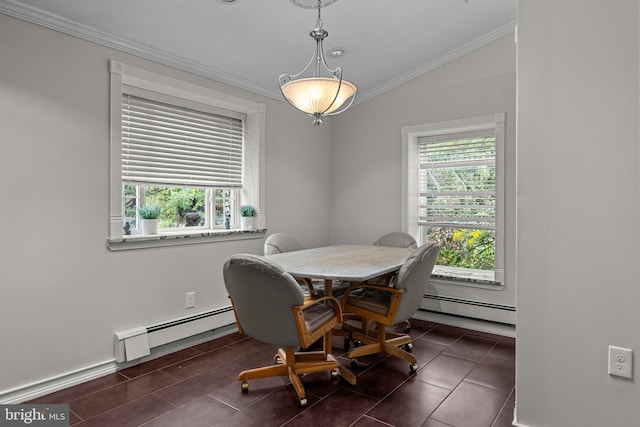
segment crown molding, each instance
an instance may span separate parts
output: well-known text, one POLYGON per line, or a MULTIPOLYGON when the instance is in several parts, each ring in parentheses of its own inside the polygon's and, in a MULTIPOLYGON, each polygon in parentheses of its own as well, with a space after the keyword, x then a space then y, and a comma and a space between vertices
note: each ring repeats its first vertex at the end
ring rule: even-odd
MULTIPOLYGON (((12 0, 0 0, 0 13, 107 47, 143 58, 206 78, 210 79, 277 100, 284 102, 280 91, 230 74, 177 55, 172 54, 119 37, 66 19, 62 17, 44 12, 38 9, 20 4, 12 0)), ((516 20, 475 40, 449 52, 436 59, 398 76, 391 80, 367 92, 359 93, 354 101, 355 106, 377 96, 444 65, 462 56, 515 31, 516 20)))
POLYGON ((444 65, 490 43, 504 36, 515 32, 517 21, 514 21, 491 32, 445 54, 436 59, 404 73, 364 94, 358 98, 354 104, 363 102, 374 97, 382 94, 390 90, 444 65))
POLYGON ((201 64, 178 55, 170 54, 161 50, 140 44, 66 19, 56 15, 47 13, 35 8, 17 3, 11 0, 0 0, 0 13, 91 42, 126 53, 130 54, 197 75, 271 98, 281 100, 280 92, 256 83, 201 64))

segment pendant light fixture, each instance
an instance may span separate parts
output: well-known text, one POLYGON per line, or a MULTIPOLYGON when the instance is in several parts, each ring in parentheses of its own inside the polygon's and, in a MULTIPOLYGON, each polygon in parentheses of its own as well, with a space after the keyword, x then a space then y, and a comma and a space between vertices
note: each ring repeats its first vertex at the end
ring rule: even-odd
POLYGON ((280 89, 285 99, 295 108, 308 114, 314 118, 313 123, 317 125, 323 124, 323 117, 338 114, 349 108, 353 102, 357 90, 355 85, 342 79, 342 71, 340 67, 330 69, 325 60, 323 50, 323 40, 328 36, 328 32, 322 28, 323 24, 321 17, 321 8, 333 3, 338 0, 290 0, 297 6, 304 8, 317 8, 317 21, 316 26, 309 34, 316 41, 314 54, 306 67, 297 74, 282 74, 279 78, 280 89), (303 76, 312 69, 312 74, 309 78, 303 76), (326 76, 321 76, 321 72, 325 72, 326 76))

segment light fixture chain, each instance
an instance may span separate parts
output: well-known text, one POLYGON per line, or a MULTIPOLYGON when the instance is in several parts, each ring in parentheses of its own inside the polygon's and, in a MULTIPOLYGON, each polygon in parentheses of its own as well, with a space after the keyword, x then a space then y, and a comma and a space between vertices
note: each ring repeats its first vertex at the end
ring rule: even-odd
POLYGON ((323 23, 321 19, 321 0, 318 0, 318 16, 316 26, 316 28, 321 29, 323 25, 323 23))

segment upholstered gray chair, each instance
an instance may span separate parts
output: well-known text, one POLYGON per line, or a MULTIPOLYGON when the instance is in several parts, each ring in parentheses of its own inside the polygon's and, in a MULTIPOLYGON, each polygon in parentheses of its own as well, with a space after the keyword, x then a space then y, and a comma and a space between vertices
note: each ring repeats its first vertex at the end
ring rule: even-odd
POLYGON ((264 255, 269 255, 294 251, 300 250, 304 249, 300 243, 296 239, 289 235, 284 233, 274 233, 267 237, 264 244, 264 255))
POLYGON ((392 326, 408 320, 418 309, 440 250, 438 243, 428 243, 415 250, 402 266, 391 286, 367 284, 357 285, 348 289, 342 297, 342 310, 346 313, 352 313, 360 318, 360 322, 354 323, 343 322, 343 328, 352 339, 362 342, 363 346, 357 347, 347 353, 347 357, 351 358, 376 353, 385 352, 409 362, 411 373, 417 371, 417 360, 410 352, 411 348, 411 337, 405 333, 395 333, 387 331, 387 326, 392 326))
MULTIPOLYGON (((406 248, 413 250, 417 249, 418 247, 417 243, 414 237, 407 233, 401 232, 391 232, 382 236, 372 244, 376 246, 399 247, 406 248)), ((400 324, 402 325, 396 325, 403 327, 406 333, 408 333, 411 326, 409 320, 406 320, 400 324)))
POLYGON ((375 246, 399 247, 408 248, 414 251, 418 246, 416 240, 410 235, 406 233, 400 232, 392 232, 386 234, 382 236, 372 244, 375 246))
MULTIPOLYGON (((284 233, 274 233, 267 237, 264 244, 264 255, 270 255, 301 250, 305 249, 296 239, 289 235, 284 233)), ((298 279, 299 283, 304 287, 304 292, 312 298, 325 295, 325 290, 324 281, 298 279)), ((332 296, 337 297, 343 294, 346 289, 348 288, 349 284, 342 282, 334 282, 332 286, 332 296)))
POLYGON ((332 378, 341 375, 354 384, 356 378, 348 371, 344 370, 330 353, 331 347, 325 334, 342 320, 339 302, 333 297, 325 297, 309 300, 305 300, 300 287, 295 279, 274 262, 257 255, 240 254, 232 256, 224 265, 223 272, 225 286, 231 299, 239 331, 257 340, 269 343, 279 347, 274 359, 278 364, 244 371, 238 375, 238 380, 242 382, 242 392, 248 392, 248 380, 279 376, 288 376, 296 392, 301 406, 306 406, 305 391, 299 376, 308 372, 332 371, 332 378), (324 336, 322 351, 307 351, 298 353, 294 350, 299 347, 305 349, 324 336))

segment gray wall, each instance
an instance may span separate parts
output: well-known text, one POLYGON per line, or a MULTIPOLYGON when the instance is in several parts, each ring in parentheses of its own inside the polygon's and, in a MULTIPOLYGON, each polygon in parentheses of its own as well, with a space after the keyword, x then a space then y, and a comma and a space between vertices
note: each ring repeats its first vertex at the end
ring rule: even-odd
POLYGON ((502 291, 482 290, 460 286, 451 286, 443 291, 449 295, 511 306, 515 305, 515 204, 516 104, 516 46, 513 33, 392 90, 354 107, 334 119, 333 138, 333 204, 331 234, 331 243, 371 243, 384 233, 401 230, 402 126, 416 125, 506 112, 506 130, 505 153, 506 160, 505 201, 506 208, 505 253, 505 287, 502 291))
POLYGON ((638 263, 640 259, 640 214, 638 56, 638 1, 519 0, 518 87, 518 157, 517 364, 516 392, 518 422, 530 426, 637 426, 640 418, 640 393, 636 382, 613 378, 607 374, 607 345, 631 348, 635 351, 636 373, 640 346, 640 326, 638 263))
POLYGON ((113 333, 194 313, 184 309, 185 291, 196 291, 196 312, 229 305, 221 274, 222 264, 229 255, 240 252, 262 253, 262 239, 111 253, 107 248, 108 223, 109 133, 109 80, 107 61, 111 59, 266 104, 266 213, 269 232, 286 231, 296 235, 306 247, 329 244, 329 219, 326 211, 331 204, 331 125, 314 129, 308 117, 291 109, 288 105, 105 48, 0 14, 0 180, 2 237, 0 241, 0 326, 0 392, 88 367, 114 358, 113 333))

